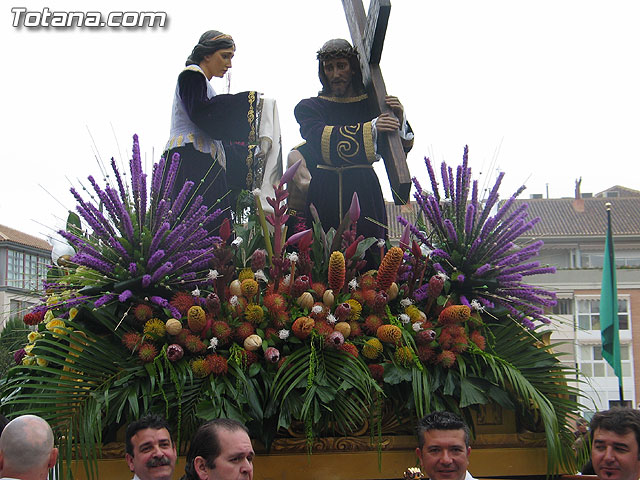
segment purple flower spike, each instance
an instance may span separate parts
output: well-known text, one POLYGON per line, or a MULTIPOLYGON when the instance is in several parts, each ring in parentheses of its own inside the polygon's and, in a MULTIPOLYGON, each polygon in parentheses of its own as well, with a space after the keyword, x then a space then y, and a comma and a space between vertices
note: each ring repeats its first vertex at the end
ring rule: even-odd
POLYGON ((118 300, 121 302, 125 302, 130 299, 133 295, 132 291, 130 290, 125 290, 118 296, 118 300))

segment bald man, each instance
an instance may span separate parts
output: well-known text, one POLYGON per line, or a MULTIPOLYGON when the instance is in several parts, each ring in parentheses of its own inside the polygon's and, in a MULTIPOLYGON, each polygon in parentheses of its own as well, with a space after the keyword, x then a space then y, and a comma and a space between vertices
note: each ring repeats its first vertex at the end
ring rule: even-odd
POLYGON ((0 480, 46 480, 49 470, 57 463, 58 449, 54 447, 54 440, 53 433, 47 422, 38 416, 30 415, 24 415, 16 418, 7 424, 0 437, 0 480))

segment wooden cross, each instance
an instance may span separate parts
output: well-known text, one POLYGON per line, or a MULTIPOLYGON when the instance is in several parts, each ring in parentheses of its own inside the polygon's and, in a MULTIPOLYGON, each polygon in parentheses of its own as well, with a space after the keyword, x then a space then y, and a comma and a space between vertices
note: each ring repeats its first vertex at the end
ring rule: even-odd
MULTIPOLYGON (((379 64, 382 52, 391 5, 389 0, 370 0, 369 13, 365 15, 362 0, 342 0, 354 47, 358 50, 363 80, 376 115, 383 112, 392 112, 385 102, 386 88, 379 64)), ((408 202, 411 185, 411 180, 402 143, 398 131, 378 136, 378 152, 382 155, 391 187, 394 201, 398 205, 402 205, 408 202)))

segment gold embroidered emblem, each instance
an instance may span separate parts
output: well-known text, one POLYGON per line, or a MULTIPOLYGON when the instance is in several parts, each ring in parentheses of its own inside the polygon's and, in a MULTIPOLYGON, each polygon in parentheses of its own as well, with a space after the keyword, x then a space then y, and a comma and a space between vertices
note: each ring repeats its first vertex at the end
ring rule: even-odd
POLYGON ((256 92, 251 90, 248 94, 249 109, 247 115, 247 119, 250 127, 248 140, 251 142, 256 142, 256 130, 254 122, 255 120, 255 113, 254 106, 256 98, 256 92))

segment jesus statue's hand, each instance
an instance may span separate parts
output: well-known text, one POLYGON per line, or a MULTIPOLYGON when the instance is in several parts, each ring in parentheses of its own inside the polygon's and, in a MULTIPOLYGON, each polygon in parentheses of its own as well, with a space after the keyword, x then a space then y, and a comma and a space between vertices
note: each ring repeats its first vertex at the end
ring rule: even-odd
POLYGON ((401 123, 403 122, 404 110, 402 105, 398 98, 390 95, 386 95, 385 98, 386 105, 390 108, 401 123))
POLYGON ((400 123, 398 119, 393 114, 387 113, 383 113, 377 118, 375 126, 377 132, 390 132, 400 129, 400 123))

